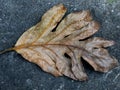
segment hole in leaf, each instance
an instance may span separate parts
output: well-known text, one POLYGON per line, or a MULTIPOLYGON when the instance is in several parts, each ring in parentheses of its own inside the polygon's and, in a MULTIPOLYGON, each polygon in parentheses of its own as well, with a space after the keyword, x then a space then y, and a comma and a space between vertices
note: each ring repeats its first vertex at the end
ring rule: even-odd
POLYGON ((66 52, 64 55, 66 58, 71 59, 71 58, 66 52))
POLYGON ((50 32, 55 32, 59 24, 61 23, 62 19, 58 22, 55 23, 57 24, 56 27, 50 32))
POLYGON ((81 58, 82 64, 83 62, 83 67, 86 69, 91 71, 94 70, 93 67, 86 61, 82 59, 84 58, 81 58))
POLYGON ((80 39, 79 41, 84 41, 90 39, 88 38, 92 38, 92 36, 88 37, 84 39, 80 39))
POLYGON ((66 38, 70 35, 67 35, 63 38, 66 38))
POLYGON ((96 47, 92 48, 95 49, 99 49, 96 47))
POLYGON ((50 32, 55 32, 56 30, 56 28, 55 28, 50 32))

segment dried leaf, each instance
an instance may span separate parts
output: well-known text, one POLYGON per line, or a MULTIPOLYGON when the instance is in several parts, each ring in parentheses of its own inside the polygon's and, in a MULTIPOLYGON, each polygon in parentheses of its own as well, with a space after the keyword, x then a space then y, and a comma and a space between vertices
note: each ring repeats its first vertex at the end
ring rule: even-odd
POLYGON ((110 56, 108 52, 105 48, 114 44, 114 43, 115 42, 106 40, 97 37, 86 39, 98 31, 99 27, 99 24, 95 21, 92 18, 89 11, 82 11, 70 14, 61 21, 66 11, 66 8, 61 4, 60 4, 53 7, 44 14, 40 22, 36 25, 30 28, 30 29, 23 33, 23 34, 19 39, 13 49, 17 51, 19 53, 27 60, 36 64, 42 68, 45 71, 54 75, 55 76, 60 76, 64 75, 69 77, 75 80, 79 80, 82 81, 87 79, 88 78, 81 61, 81 57, 82 58, 90 64, 94 69, 94 70, 102 72, 106 72, 110 70, 118 65, 118 61, 113 57, 110 56), (58 26, 57 26, 58 22, 60 22, 58 26))
POLYGON ((114 44, 114 42, 112 41, 105 40, 101 38, 95 37, 90 39, 89 39, 85 41, 85 43, 84 48, 90 52, 83 52, 83 56, 82 54, 83 59, 87 61, 94 69, 94 70, 102 72, 106 72, 113 68, 118 64, 117 60, 113 57, 110 56, 108 52, 105 48, 106 47, 108 47, 114 44))

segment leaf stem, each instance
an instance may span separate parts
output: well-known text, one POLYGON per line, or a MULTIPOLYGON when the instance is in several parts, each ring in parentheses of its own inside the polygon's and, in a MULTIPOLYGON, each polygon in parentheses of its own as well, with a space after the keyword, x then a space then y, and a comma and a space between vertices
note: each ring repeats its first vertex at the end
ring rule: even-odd
POLYGON ((6 49, 2 51, 0 51, 0 54, 7 53, 5 52, 13 51, 15 49, 13 48, 10 48, 6 49))

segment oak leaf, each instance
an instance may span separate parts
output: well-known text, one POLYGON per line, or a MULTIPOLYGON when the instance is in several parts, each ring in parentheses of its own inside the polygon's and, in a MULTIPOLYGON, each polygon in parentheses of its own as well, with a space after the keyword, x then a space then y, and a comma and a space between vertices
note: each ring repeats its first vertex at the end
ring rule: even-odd
POLYGON ((86 61, 93 67, 95 71, 106 72, 110 70, 118 65, 118 61, 113 57, 109 55, 108 51, 104 48, 111 46, 115 43, 112 41, 106 40, 98 37, 88 38, 99 30, 99 23, 93 20, 91 15, 89 11, 88 10, 72 13, 68 15, 62 20, 61 20, 66 12, 66 8, 61 4, 58 5, 54 6, 43 15, 40 22, 23 33, 23 34, 19 39, 13 49, 17 51, 20 54, 27 60, 36 64, 41 67, 44 71, 52 74, 55 76, 60 76, 64 75, 73 79, 82 81, 87 79, 88 77, 86 73, 82 64, 81 59, 82 58, 86 61))

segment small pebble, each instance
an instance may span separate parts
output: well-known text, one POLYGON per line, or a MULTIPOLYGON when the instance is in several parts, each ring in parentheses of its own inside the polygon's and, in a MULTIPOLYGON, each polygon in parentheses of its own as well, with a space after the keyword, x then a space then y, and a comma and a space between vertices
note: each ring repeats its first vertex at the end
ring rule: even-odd
POLYGON ((114 12, 114 10, 111 10, 111 12, 114 12))

